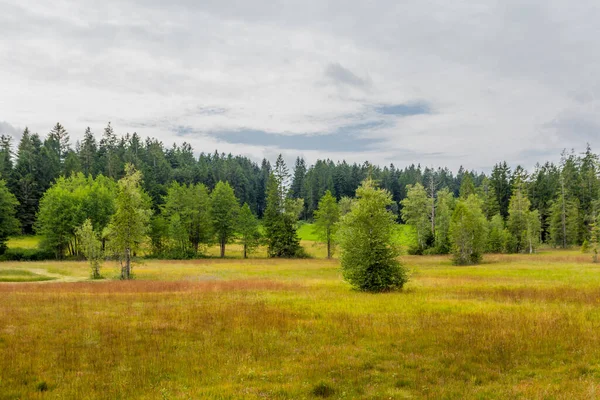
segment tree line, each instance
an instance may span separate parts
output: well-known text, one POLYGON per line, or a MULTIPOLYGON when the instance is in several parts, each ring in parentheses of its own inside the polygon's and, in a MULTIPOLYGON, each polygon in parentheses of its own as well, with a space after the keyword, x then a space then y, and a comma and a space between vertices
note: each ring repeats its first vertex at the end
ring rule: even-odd
MULTIPOLYGON (((185 226, 193 240, 185 242, 181 233, 177 252, 182 254, 198 252, 209 234, 194 226, 206 226, 207 212, 186 210, 184 203, 209 204, 209 195, 222 182, 230 187, 239 204, 245 205, 256 218, 263 219, 267 216, 270 184, 286 188, 286 194, 272 192, 271 204, 278 200, 277 212, 287 217, 274 226, 264 226, 273 232, 290 225, 294 218, 312 220, 324 195, 329 192, 339 204, 340 209, 347 209, 359 186, 368 176, 390 194, 391 200, 388 208, 398 221, 412 225, 417 233, 418 243, 413 252, 451 252, 449 240, 451 217, 461 201, 466 202, 471 194, 476 196, 487 223, 486 251, 522 251, 527 247, 523 241, 525 222, 511 222, 516 218, 511 210, 511 199, 518 193, 531 227, 537 212, 539 235, 528 244, 531 250, 540 242, 565 247, 593 241, 600 184, 598 178, 598 157, 588 146, 584 154, 563 151, 560 163, 538 164, 530 174, 519 166, 512 169, 504 162, 496 164, 489 175, 461 169, 455 175, 445 167, 436 169, 414 165, 399 170, 393 164, 382 168, 369 164, 349 164, 344 161, 319 160, 309 167, 302 158, 298 158, 291 173, 265 160, 258 164, 245 157, 214 153, 195 156, 190 145, 185 143, 167 148, 160 141, 150 138, 143 139, 136 133, 117 136, 109 122, 98 141, 89 127, 81 140, 72 146, 65 128, 58 122, 44 138, 25 129, 19 143, 14 147, 10 137, 2 136, 0 142, 0 177, 4 204, 16 204, 18 221, 5 222, 2 229, 29 234, 36 232, 49 233, 44 220, 52 219, 53 212, 48 210, 64 190, 78 192, 84 208, 100 215, 92 219, 95 229, 105 224, 111 212, 108 195, 115 192, 116 182, 126 176, 126 165, 130 165, 144 177, 139 181, 154 217, 150 221, 153 249, 173 253, 172 237, 185 226), (83 195, 81 189, 68 188, 69 184, 83 186, 84 179, 91 194, 83 195)), ((73 254, 75 241, 61 237, 55 240, 58 253, 73 254)), ((274 256, 296 251, 295 240, 292 235, 283 249, 272 249, 274 256)))

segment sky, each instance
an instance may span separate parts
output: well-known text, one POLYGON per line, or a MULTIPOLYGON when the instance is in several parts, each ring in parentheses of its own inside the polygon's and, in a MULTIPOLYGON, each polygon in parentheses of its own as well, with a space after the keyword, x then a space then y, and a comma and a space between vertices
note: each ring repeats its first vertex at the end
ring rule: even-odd
POLYGON ((58 120, 67 128, 74 143, 89 125, 98 138, 109 120, 118 134, 135 133, 160 139, 167 145, 187 141, 198 152, 229 152, 273 161, 280 152, 289 160, 302 155, 310 164, 320 158, 401 166, 416 164, 487 171, 500 160, 530 168, 537 162, 557 161, 563 148, 583 151, 587 142, 600 148, 600 8, 594 0, 542 0, 468 1, 426 0, 405 1, 243 0, 84 0, 68 1, 0 0, 0 132, 18 137, 25 127, 44 136, 58 120))

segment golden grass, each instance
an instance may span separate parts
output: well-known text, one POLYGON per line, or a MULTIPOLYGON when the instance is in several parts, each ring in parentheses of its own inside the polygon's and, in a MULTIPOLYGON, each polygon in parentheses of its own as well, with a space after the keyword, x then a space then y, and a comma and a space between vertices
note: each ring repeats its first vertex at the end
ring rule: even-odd
MULTIPOLYGON (((587 399, 599 397, 600 361, 600 266, 589 263, 589 257, 575 252, 547 252, 539 255, 487 256, 485 265, 454 268, 447 257, 404 257, 403 262, 413 270, 413 279, 401 293, 371 294, 354 291, 342 281, 336 260, 237 260, 149 261, 135 268, 136 281, 77 282, 0 284, 0 399, 23 398, 181 399, 210 398, 227 399, 246 398, 302 399, 321 394, 334 398, 523 399, 587 399)), ((3 263, 0 269, 43 269, 83 278, 88 272, 85 262, 3 263)), ((105 264, 105 275, 117 274, 115 265, 105 264)))

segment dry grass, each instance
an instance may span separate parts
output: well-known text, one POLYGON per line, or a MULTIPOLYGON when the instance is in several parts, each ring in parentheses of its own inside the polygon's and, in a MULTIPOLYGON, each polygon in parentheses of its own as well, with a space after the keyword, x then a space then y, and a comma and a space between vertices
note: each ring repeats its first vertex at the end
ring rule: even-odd
MULTIPOLYGON (((210 398, 266 398, 297 399, 314 397, 384 399, 392 398, 503 399, 586 399, 599 397, 600 361, 600 267, 588 262, 589 258, 575 252, 550 252, 533 256, 489 256, 488 263, 474 267, 452 267, 446 257, 404 257, 405 264, 413 268, 413 279, 403 292, 374 295, 352 291, 342 280, 335 260, 203 260, 168 262, 150 261, 136 268, 137 282, 118 281, 33 284, 0 284, 0 399, 37 398, 171 399, 210 398)), ((85 263, 7 263, 0 268, 46 269, 76 277, 88 274, 85 263)), ((117 268, 107 265, 105 271, 117 268)))

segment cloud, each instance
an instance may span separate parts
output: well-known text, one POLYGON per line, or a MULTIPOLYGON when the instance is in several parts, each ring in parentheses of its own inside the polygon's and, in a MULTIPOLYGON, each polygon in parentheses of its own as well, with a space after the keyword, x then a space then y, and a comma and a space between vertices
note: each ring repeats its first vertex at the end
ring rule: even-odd
POLYGON ((600 62, 598 26, 600 11, 593 0, 580 0, 575 8, 568 0, 516 0, 453 4, 439 0, 398 2, 390 0, 361 1, 315 0, 277 2, 224 0, 175 0, 167 2, 152 0, 60 1, 56 2, 5 0, 0 3, 0 109, 11 124, 45 134, 58 120, 67 127, 73 141, 81 137, 89 124, 98 135, 110 120, 118 133, 135 132, 171 143, 180 134, 199 151, 220 150, 246 154, 258 160, 277 151, 314 157, 346 158, 383 164, 393 161, 398 166, 414 163, 439 166, 487 169, 501 160, 532 165, 558 148, 583 148, 586 141, 600 148, 600 137, 595 132, 600 101, 600 62))
POLYGON ((344 67, 338 63, 332 63, 327 66, 325 73, 326 77, 333 81, 334 83, 343 84, 360 87, 367 86, 368 82, 364 79, 361 78, 348 69, 344 67))
POLYGON ((21 131, 17 128, 5 121, 0 121, 0 134, 3 135, 8 135, 13 137, 16 138, 20 135, 21 131))

